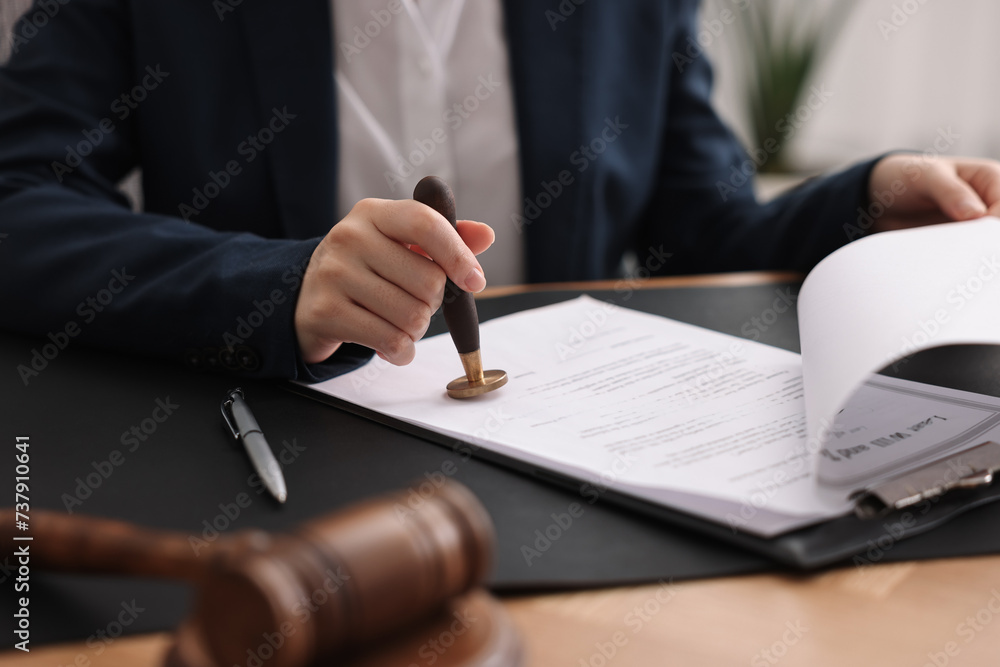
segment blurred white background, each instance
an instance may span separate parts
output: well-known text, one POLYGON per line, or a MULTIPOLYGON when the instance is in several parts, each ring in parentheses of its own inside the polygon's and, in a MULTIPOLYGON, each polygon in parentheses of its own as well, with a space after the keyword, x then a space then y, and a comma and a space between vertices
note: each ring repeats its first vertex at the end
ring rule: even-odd
MULTIPOLYGON (((1000 126, 997 111, 1000 106, 1000 44, 995 39, 1000 20, 1000 3, 995 0, 859 0, 822 64, 812 73, 809 85, 822 86, 834 94, 788 142, 788 162, 794 169, 809 172, 837 167, 896 148, 924 150, 932 146, 942 130, 959 136, 944 154, 1000 158, 1000 126)), ((752 146, 743 89, 748 58, 742 51, 734 22, 705 49, 716 68, 716 105, 747 146, 752 146)), ((745 20, 742 0, 704 0, 703 20, 715 18, 727 7, 741 20, 745 20)), ((778 0, 779 4, 824 5, 845 0, 778 0)))

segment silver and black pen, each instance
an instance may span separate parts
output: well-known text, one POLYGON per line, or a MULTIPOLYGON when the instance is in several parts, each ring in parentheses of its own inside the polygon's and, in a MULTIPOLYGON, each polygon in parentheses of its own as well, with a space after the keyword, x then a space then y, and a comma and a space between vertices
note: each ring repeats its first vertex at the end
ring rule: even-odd
POLYGON ((287 490, 282 471, 245 399, 242 388, 235 388, 228 393, 221 406, 222 415, 236 440, 241 439, 254 467, 268 490, 279 502, 284 503, 287 497, 287 490))

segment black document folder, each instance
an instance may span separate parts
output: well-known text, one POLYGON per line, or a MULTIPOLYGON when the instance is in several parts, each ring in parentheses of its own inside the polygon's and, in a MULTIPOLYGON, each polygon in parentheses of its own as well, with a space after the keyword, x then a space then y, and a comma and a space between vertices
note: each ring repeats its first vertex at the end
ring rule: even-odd
MULTIPOLYGON (((853 514, 770 538, 760 537, 609 489, 602 492, 610 503, 727 542, 798 569, 813 569, 848 560, 860 565, 878 562, 901 541, 942 526, 957 516, 1000 499, 1000 484, 987 484, 979 488, 955 491, 867 520, 853 514)), ((771 287, 633 291, 625 281, 618 290, 586 292, 592 297, 634 309, 671 318, 729 334, 746 337, 789 350, 799 351, 794 305, 798 285, 784 284, 771 287)), ((1000 378, 993 371, 1000 358, 1000 351, 990 346, 963 346, 925 351, 903 362, 884 369, 882 373, 905 379, 1000 397, 1000 378)), ((555 291, 512 295, 478 302, 481 322, 493 318, 574 298, 584 293, 577 291, 555 291)), ((448 447, 456 447, 454 439, 303 387, 292 387, 293 391, 448 447)), ((577 493, 582 501, 590 485, 584 480, 574 479, 479 447, 475 455, 577 493)), ((446 331, 441 321, 427 335, 446 331)), ((1000 517, 1000 506, 992 512, 1000 517)))
MULTIPOLYGON (((1000 552, 1000 503, 989 505, 990 490, 943 498, 921 521, 901 535, 891 518, 865 523, 849 517, 772 540, 760 540, 667 509, 642 506, 607 494, 591 504, 576 491, 477 457, 468 460, 433 441, 433 434, 301 398, 284 383, 244 382, 70 344, 26 387, 16 371, 45 340, 2 332, 0 339, 1 441, 13 444, 15 436, 31 436, 31 508, 66 511, 68 497, 73 511, 124 520, 204 538, 215 528, 286 530, 303 521, 379 493, 410 487, 455 465, 454 478, 472 488, 492 515, 499 538, 491 587, 502 592, 593 587, 718 576, 837 563, 856 564, 1000 552), (282 507, 251 482, 253 471, 245 453, 227 437, 218 408, 223 395, 240 383, 274 449, 288 452, 284 471, 289 490, 288 502, 282 507), (160 399, 179 406, 137 445, 123 436, 150 416, 160 399), (125 460, 94 487, 78 487, 118 449, 125 460), (232 519, 232 505, 241 492, 253 500, 232 519), (574 503, 581 509, 567 526, 565 516, 574 503)), ((125 630, 129 633, 167 629, 181 620, 189 600, 189 591, 179 584, 31 572, 33 638, 36 642, 89 638, 118 617, 124 603, 143 609, 125 630)), ((760 327, 753 322, 778 300, 795 302, 797 284, 775 284, 727 288, 689 288, 591 292, 592 296, 735 335, 758 335, 761 341, 796 351, 798 338, 794 307, 760 327)), ((1000 353, 991 348, 958 348, 926 354, 901 367, 910 378, 1000 396, 1000 353)), ((577 292, 525 293, 478 302, 482 319, 572 298, 577 292)), ((0 610, 9 625, 15 597, 7 544, 0 570, 0 610)), ((13 455, 0 458, 0 474, 13 479, 13 455)), ((444 331, 438 317, 431 332, 444 331)))

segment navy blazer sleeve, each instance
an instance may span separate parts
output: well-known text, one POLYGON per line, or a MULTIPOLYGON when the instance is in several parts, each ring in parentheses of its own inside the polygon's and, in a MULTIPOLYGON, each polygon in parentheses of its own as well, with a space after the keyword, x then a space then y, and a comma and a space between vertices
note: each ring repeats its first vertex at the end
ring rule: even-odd
MULTIPOLYGON (((142 87, 137 96, 156 96, 156 87, 184 86, 157 62, 133 63, 130 40, 141 34, 130 23, 128 4, 117 0, 77 0, 61 5, 57 15, 29 38, 14 42, 16 53, 0 74, 0 232, 6 234, 0 243, 0 327, 46 335, 52 341, 78 341, 165 357, 194 366, 220 368, 252 376, 277 376, 307 380, 327 376, 367 356, 352 346, 326 366, 307 367, 299 360, 292 317, 301 275, 319 239, 287 240, 234 231, 220 231, 167 214, 135 214, 114 185, 142 160, 135 121, 144 108, 126 95, 142 87)), ((41 363, 26 349, 22 379, 29 384, 41 363)), ((161 132, 181 131, 166 124, 161 132)), ((193 93, 189 104, 200 103, 193 93)))
MULTIPOLYGON (((706 57, 697 47, 697 2, 690 0, 668 52, 669 65, 673 71, 667 96, 666 125, 663 133, 659 181, 634 248, 640 258, 669 239, 666 249, 675 251, 664 271, 677 274, 743 270, 811 269, 818 261, 854 237, 844 230, 856 221, 858 208, 867 206, 869 175, 877 159, 861 163, 837 174, 811 180, 763 206, 757 203, 753 190, 753 177, 758 167, 711 107, 712 73, 706 57)), ((782 128, 775 128, 775 141, 787 141, 782 128)), ((758 161, 771 156, 758 152, 758 161)))

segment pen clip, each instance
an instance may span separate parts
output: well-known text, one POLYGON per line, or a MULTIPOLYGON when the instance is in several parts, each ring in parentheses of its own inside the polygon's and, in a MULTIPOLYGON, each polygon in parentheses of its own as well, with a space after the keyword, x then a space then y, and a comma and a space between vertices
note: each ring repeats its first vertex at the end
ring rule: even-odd
POLYGON ((235 399, 234 397, 238 395, 240 399, 246 400, 242 389, 238 387, 228 392, 220 407, 221 412, 225 422, 229 428, 235 440, 240 440, 240 432, 234 421, 231 413, 231 409, 235 399))

